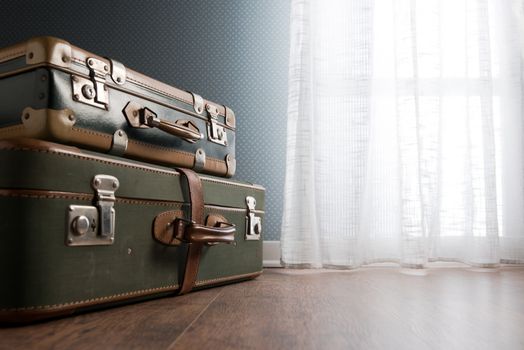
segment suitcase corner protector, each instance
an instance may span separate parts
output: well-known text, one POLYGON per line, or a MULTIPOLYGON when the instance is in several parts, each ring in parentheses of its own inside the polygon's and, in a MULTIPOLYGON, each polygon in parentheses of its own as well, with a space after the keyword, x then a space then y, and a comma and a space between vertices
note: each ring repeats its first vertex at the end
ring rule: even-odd
POLYGON ((71 65, 72 55, 72 47, 70 43, 61 39, 49 36, 43 36, 41 37, 36 37, 28 40, 26 44, 26 63, 29 65, 41 64, 45 63, 55 65, 61 67, 68 67, 71 65))

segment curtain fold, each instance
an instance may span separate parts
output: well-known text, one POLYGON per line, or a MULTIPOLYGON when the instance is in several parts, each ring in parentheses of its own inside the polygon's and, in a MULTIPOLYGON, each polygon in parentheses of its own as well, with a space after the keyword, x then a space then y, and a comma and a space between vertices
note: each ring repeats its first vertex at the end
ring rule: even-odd
POLYGON ((477 0, 370 0, 338 1, 296 0, 292 2, 289 80, 286 179, 281 243, 283 263, 287 265, 353 267, 378 262, 396 262, 407 267, 422 267, 432 261, 458 261, 480 266, 524 262, 524 126, 522 122, 522 6, 521 2, 477 0))

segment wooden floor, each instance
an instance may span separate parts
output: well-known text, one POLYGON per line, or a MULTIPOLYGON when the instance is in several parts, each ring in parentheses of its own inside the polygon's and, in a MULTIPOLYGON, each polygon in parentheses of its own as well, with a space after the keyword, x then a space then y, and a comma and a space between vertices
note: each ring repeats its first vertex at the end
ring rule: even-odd
POLYGON ((0 328, 0 349, 230 349, 485 349, 524 349, 524 267, 506 267, 497 269, 447 268, 442 267, 423 270, 406 270, 390 267, 370 268, 349 271, 268 269, 258 280, 195 292, 181 297, 167 298, 57 320, 24 327, 0 328))

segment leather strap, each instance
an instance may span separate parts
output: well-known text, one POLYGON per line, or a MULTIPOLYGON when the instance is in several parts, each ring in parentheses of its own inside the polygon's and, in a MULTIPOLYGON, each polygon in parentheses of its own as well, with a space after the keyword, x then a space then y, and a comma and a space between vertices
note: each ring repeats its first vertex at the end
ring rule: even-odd
MULTIPOLYGON (((177 171, 184 175, 187 181, 190 200, 191 212, 191 221, 202 226, 204 223, 204 200, 201 180, 195 172, 191 170, 183 168, 177 168, 177 171)), ((180 294, 185 294, 191 291, 193 287, 197 277, 202 248, 204 244, 203 242, 196 242, 189 239, 187 255, 183 280, 179 293, 180 294)))

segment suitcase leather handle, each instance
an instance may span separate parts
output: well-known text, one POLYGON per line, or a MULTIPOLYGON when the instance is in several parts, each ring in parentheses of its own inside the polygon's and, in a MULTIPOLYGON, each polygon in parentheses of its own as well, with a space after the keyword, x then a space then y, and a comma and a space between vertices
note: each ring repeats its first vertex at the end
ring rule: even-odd
POLYGON ((122 112, 131 126, 137 128, 157 128, 165 132, 183 139, 189 142, 193 143, 203 138, 203 136, 197 127, 192 122, 185 120, 178 120, 174 123, 158 117, 157 113, 146 107, 141 106, 140 104, 134 101, 130 101, 126 105, 122 112))
POLYGON ((190 142, 195 142, 202 139, 203 135, 197 129, 196 131, 190 128, 180 124, 172 123, 166 120, 158 118, 155 114, 150 114, 145 120, 145 124, 151 127, 155 127, 165 132, 170 134, 184 139, 190 142))
POLYGON ((210 214, 206 220, 206 225, 196 224, 194 221, 183 219, 185 213, 181 210, 171 210, 160 213, 155 217, 153 225, 153 236, 155 240, 163 244, 171 246, 178 246, 184 243, 202 243, 206 245, 215 245, 220 243, 235 244, 234 237, 236 230, 235 225, 228 223, 224 217, 214 214, 210 214))
MULTIPOLYGON (((213 227, 197 224, 194 222, 189 222, 185 227, 183 235, 183 241, 190 243, 196 243, 210 245, 214 245, 220 243, 232 244, 235 240, 235 236, 236 229, 235 225, 228 223, 221 223, 221 226, 213 227)), ((177 221, 182 222, 187 220, 181 219, 177 219, 175 222, 175 227, 177 227, 177 221)))

